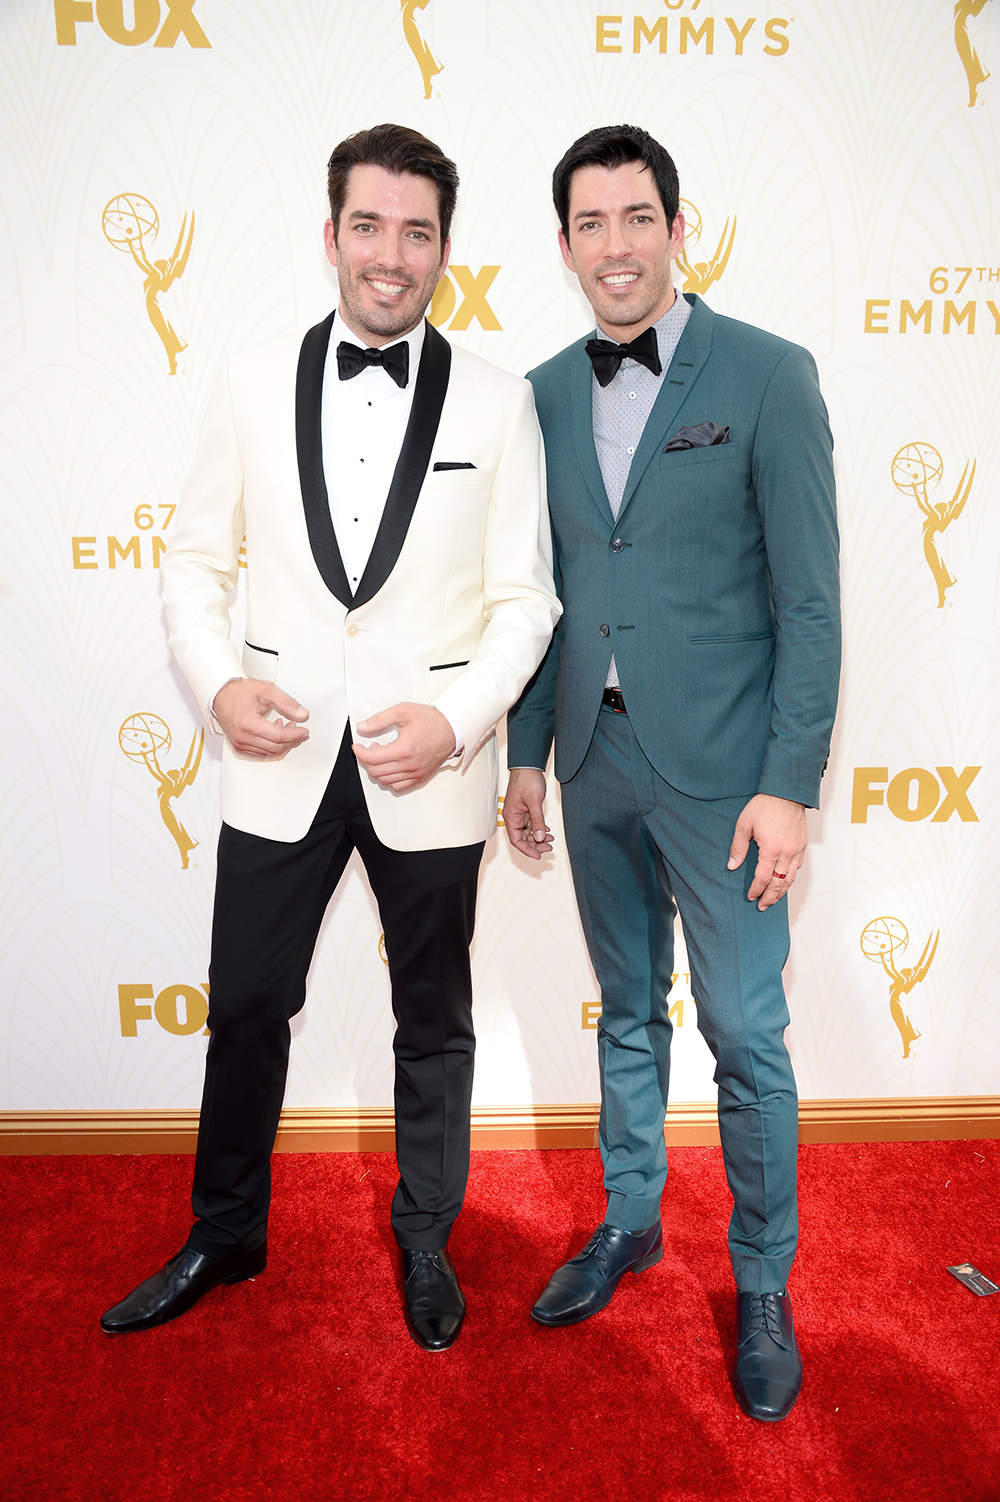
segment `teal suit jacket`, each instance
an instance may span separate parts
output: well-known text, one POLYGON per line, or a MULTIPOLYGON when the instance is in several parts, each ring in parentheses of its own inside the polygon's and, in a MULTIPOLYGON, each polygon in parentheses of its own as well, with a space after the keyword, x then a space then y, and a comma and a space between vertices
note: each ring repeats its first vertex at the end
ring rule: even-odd
POLYGON ((592 367, 581 340, 529 374, 545 442, 557 586, 565 610, 542 666, 508 717, 508 764, 544 767, 555 734, 557 778, 565 783, 578 771, 592 740, 612 651, 634 734, 657 772, 678 791, 703 800, 764 792, 817 807, 837 701, 840 655, 838 547, 831 434, 814 361, 806 350, 748 325, 714 314, 699 298, 688 296, 693 309, 633 458, 617 522, 612 518, 592 434, 592 367), (678 429, 706 421, 730 427, 729 443, 667 453, 664 446, 678 429))

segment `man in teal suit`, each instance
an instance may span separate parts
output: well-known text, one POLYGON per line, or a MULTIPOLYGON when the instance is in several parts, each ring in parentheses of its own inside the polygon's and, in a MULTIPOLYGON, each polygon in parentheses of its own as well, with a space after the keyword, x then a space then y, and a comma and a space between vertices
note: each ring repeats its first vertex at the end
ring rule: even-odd
POLYGON ((662 1258, 660 1200, 666 1177, 664 1134, 671 1028, 668 1013, 675 902, 684 926, 699 1026, 717 1062, 720 1134, 734 1205, 728 1241, 737 1285, 738 1348, 733 1383, 744 1411, 771 1422, 785 1417, 798 1395, 802 1373, 786 1285, 796 1245, 797 1094, 783 1035, 789 1019, 780 976, 789 948, 786 894, 802 863, 807 841, 805 807, 817 805, 835 711, 839 672, 838 553, 831 435, 813 360, 805 350, 752 327, 715 314, 697 296, 675 296, 670 265, 684 244, 676 167, 665 149, 639 128, 624 126, 592 130, 569 149, 552 178, 562 254, 596 313, 597 337, 577 342, 530 374, 546 447, 551 519, 563 616, 547 657, 508 719, 509 784, 503 814, 513 846, 534 859, 552 848, 542 811, 545 766, 554 734, 567 844, 584 931, 602 994, 599 1052, 602 1089, 600 1136, 608 1207, 605 1221, 580 1253, 556 1271, 531 1313, 544 1325, 574 1324, 606 1306, 625 1271, 640 1272, 662 1258))

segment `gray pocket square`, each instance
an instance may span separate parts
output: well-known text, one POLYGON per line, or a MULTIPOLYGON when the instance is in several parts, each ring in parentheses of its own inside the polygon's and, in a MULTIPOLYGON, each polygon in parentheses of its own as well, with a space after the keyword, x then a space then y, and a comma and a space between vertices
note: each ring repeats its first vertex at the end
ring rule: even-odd
POLYGON ((683 427, 669 440, 664 449, 664 453, 690 449, 705 446, 713 446, 730 443, 730 427, 707 421, 696 425, 683 427))

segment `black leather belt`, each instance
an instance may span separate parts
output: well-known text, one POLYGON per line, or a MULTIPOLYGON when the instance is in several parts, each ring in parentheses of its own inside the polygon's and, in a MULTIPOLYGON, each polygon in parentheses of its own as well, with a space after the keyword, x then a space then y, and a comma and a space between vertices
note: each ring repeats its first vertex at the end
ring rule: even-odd
POLYGON ((603 693, 602 703, 606 706, 611 707, 616 713, 623 714, 627 714, 624 698, 620 688, 606 688, 603 693))

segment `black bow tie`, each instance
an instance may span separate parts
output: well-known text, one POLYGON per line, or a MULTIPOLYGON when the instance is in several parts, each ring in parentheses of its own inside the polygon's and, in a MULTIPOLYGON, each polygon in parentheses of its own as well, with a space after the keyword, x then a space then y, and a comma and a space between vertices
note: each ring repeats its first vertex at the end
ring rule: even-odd
POLYGON ((363 348, 342 340, 337 346, 337 356, 339 379, 343 381, 354 377, 370 366, 381 366, 400 388, 407 387, 409 372, 409 346, 405 341, 383 348, 363 348))
POLYGON ((651 326, 630 343, 623 344, 601 339, 592 339, 587 342, 585 349, 593 364, 595 376, 602 387, 607 386, 617 374, 623 360, 629 358, 645 366, 656 376, 660 376, 661 370, 655 327, 651 326))

